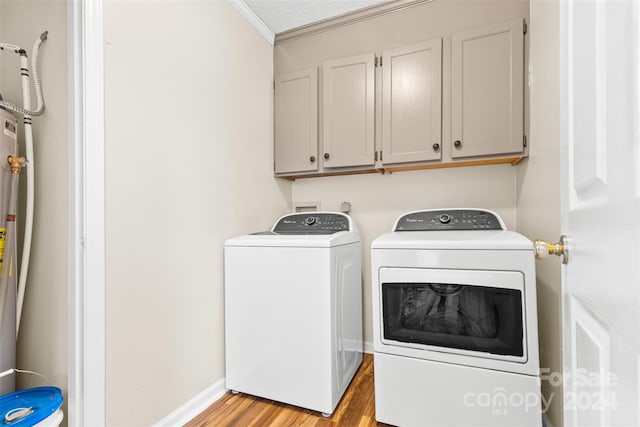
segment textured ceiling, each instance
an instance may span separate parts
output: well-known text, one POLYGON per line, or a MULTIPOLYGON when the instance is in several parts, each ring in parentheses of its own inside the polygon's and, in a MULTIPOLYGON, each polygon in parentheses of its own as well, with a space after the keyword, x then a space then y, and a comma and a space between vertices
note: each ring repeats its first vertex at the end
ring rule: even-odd
POLYGON ((339 16, 352 11, 388 1, 389 0, 243 0, 274 34, 280 33, 301 26, 333 17, 339 16))

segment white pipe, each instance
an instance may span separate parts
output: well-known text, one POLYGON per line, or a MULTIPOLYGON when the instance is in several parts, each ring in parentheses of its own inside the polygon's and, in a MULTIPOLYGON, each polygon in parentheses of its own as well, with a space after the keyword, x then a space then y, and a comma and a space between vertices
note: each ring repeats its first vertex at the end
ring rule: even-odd
POLYGON ((14 373, 15 370, 14 369, 10 369, 2 372, 0 372, 0 378, 7 376, 14 373))
POLYGON ((27 160, 25 166, 27 174, 27 197, 24 224, 24 238, 22 246, 22 259, 20 265, 20 275, 18 281, 18 285, 16 305, 16 340, 20 329, 20 320, 22 317, 22 307, 24 303, 24 295, 27 285, 27 275, 29 272, 29 260, 31 256, 31 240, 33 233, 33 213, 34 209, 35 175, 33 149, 33 131, 31 125, 31 116, 25 115, 24 129, 25 149, 25 157, 27 160))
MULTIPOLYGON (((37 108, 34 110, 30 110, 30 100, 28 107, 26 103, 22 108, 10 102, 4 100, 0 101, 0 106, 17 113, 24 115, 39 116, 44 112, 44 99, 41 85, 37 60, 40 46, 43 41, 47 39, 48 35, 48 31, 44 31, 34 43, 32 51, 32 61, 33 81, 36 94, 37 108)), ((27 55, 25 51, 18 46, 4 43, 0 43, 0 50, 11 50, 20 55, 21 59, 21 74, 23 78, 23 92, 25 87, 24 77, 27 77, 27 87, 30 88, 28 80, 29 75, 28 63, 22 61, 27 59, 27 55)))
POLYGON ((0 42, 0 50, 8 50, 13 51, 18 54, 19 54, 22 49, 19 46, 7 43, 0 42))
MULTIPOLYGON (((33 136, 31 120, 31 115, 24 114, 24 121, 26 169, 27 193, 26 197, 25 228, 20 271, 17 289, 16 314, 16 338, 18 336, 26 287, 26 283, 30 259, 32 237, 34 210, 34 182, 35 178, 34 163, 33 136)), ((22 73, 23 101, 25 111, 30 110, 30 85, 28 73, 22 73)), ((26 57, 21 55, 21 67, 25 68, 28 66, 26 57)))

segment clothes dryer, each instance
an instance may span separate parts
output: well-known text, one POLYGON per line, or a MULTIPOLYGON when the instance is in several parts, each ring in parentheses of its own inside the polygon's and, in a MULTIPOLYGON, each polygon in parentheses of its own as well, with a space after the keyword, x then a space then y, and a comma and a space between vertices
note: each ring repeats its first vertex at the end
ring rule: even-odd
POLYGON ((392 231, 377 238, 371 248, 376 420, 386 423, 406 427, 451 426, 541 426, 541 420, 534 244, 525 237, 506 228, 501 218, 493 212, 479 209, 447 209, 410 212, 397 219, 392 231))
POLYGON ((362 361, 362 293, 360 236, 349 215, 330 212, 315 212, 305 214, 290 214, 279 219, 270 231, 235 237, 225 242, 225 301, 226 385, 228 389, 270 399, 328 414, 333 412, 362 361))

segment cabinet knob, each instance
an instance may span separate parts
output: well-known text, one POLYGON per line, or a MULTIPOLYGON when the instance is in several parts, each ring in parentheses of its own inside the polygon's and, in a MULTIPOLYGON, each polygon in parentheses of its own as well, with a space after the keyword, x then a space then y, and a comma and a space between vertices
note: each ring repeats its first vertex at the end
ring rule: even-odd
POLYGON ((461 149, 462 143, 460 140, 455 140, 457 141, 454 141, 454 146, 459 149, 460 147, 461 149))
POLYGON ((314 163, 316 159, 315 156, 311 156, 309 159, 309 161, 313 163, 313 161, 314 163))
POLYGON ((327 160, 330 158, 330 154, 328 153, 324 153, 324 159, 327 160))
POLYGON ((433 146, 432 145, 434 151, 436 152, 440 150, 440 144, 438 143, 434 143, 433 146))

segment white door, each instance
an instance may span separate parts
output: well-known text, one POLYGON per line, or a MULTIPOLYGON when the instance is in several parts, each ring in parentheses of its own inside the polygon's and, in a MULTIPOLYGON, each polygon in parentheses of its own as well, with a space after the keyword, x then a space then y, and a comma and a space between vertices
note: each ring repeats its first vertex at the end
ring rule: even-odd
POLYGON ((563 186, 562 230, 569 238, 569 261, 563 271, 563 328, 564 408, 565 426, 640 426, 640 213, 639 60, 640 44, 639 27, 640 7, 635 0, 561 0, 561 54, 563 186))

